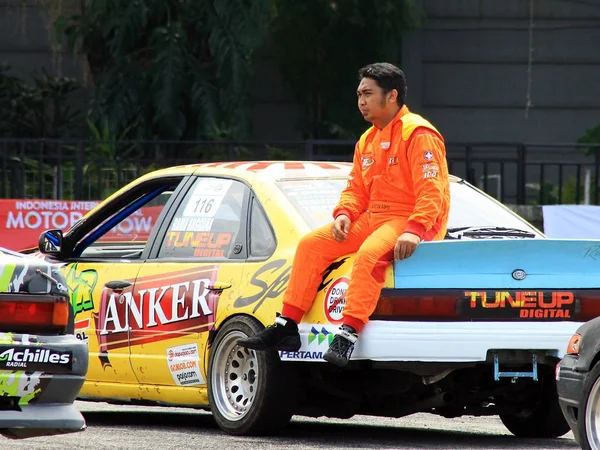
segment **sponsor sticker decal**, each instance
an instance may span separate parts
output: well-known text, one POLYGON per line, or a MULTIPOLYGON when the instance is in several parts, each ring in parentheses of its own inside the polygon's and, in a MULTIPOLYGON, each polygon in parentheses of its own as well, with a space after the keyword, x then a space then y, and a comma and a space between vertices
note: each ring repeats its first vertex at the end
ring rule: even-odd
POLYGON ((349 278, 345 277, 341 277, 332 282, 325 295, 324 308, 325 315, 329 322, 333 324, 338 324, 342 322, 342 314, 346 301, 346 293, 349 283, 349 278))
POLYGON ((362 168, 363 170, 369 167, 375 162, 374 158, 370 155, 364 155, 362 158, 362 168))
POLYGON ((71 369, 72 360, 72 356, 70 352, 60 352, 42 348, 0 348, 0 368, 7 369, 16 369, 37 370, 45 368, 47 369, 49 365, 54 365, 67 369, 71 369))
POLYGON ((428 150, 424 152, 424 159, 427 161, 432 161, 434 158, 433 152, 429 150, 428 150))
POLYGON ((197 257, 225 257, 227 251, 232 240, 233 234, 229 233, 195 232, 180 232, 172 231, 168 233, 167 248, 194 248, 193 255, 197 257))
POLYGON ((300 350, 295 352, 293 351, 279 351, 280 359, 285 360, 294 360, 292 359, 301 360, 308 360, 306 359, 315 360, 322 360, 324 351, 308 351, 300 350))
POLYGON ((75 322, 75 332, 77 339, 82 340, 88 340, 88 336, 87 331, 90 325, 90 320, 91 319, 87 318, 85 319, 79 320, 75 322))
POLYGON ((135 284, 135 289, 127 288, 120 294, 107 288, 101 292, 99 311, 92 315, 98 341, 100 355, 103 365, 109 365, 108 357, 111 350, 127 347, 129 345, 140 345, 170 339, 176 333, 183 331, 190 333, 208 332, 214 326, 214 311, 216 311, 219 295, 208 288, 216 280, 217 266, 203 266, 175 272, 166 273, 159 277, 155 275, 137 278, 135 284))
POLYGON ((200 181, 197 185, 183 212, 183 216, 188 218, 192 217, 199 218, 214 218, 214 217, 226 194, 233 182, 232 180, 216 179, 209 179, 207 178, 200 181))
POLYGON ((315 345, 321 345, 325 343, 329 346, 333 340, 334 336, 334 333, 330 331, 323 327, 319 330, 313 326, 310 331, 308 335, 308 346, 315 345))
POLYGON ((273 300, 279 298, 284 292, 288 284, 291 271, 291 267, 286 260, 282 259, 268 262, 259 268, 255 273, 250 280, 248 288, 244 290, 245 296, 239 296, 234 302, 234 308, 243 308, 251 305, 255 305, 252 311, 254 313, 258 310, 265 301, 273 300))
POLYGON ((197 343, 185 344, 173 347, 167 348, 166 353, 167 362, 169 370, 176 384, 182 386, 205 384, 205 381, 200 371, 199 353, 197 343))
POLYGON ((518 291, 514 292, 504 291, 465 291, 464 295, 469 304, 468 315, 473 318, 482 317, 489 317, 492 311, 494 318, 533 319, 569 319, 573 317, 576 305, 574 294, 568 291, 518 291))

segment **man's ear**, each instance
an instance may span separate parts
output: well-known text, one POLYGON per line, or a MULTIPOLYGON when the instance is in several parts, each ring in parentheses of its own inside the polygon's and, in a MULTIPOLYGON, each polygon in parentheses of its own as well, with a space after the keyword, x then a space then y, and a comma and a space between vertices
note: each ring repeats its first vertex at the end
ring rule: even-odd
POLYGON ((388 99, 390 103, 394 103, 397 101, 398 97, 398 92, 396 89, 392 89, 388 94, 388 99))

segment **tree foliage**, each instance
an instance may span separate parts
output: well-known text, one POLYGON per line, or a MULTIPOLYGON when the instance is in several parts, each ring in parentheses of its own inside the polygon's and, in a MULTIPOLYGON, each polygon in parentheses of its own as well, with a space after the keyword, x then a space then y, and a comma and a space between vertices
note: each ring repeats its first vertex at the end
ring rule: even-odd
POLYGON ((276 0, 269 43, 270 50, 278 65, 285 84, 293 93, 301 108, 302 114, 301 128, 306 138, 326 138, 330 137, 353 138, 365 127, 364 121, 358 113, 354 93, 358 84, 356 73, 359 68, 372 62, 385 61, 401 65, 401 40, 403 32, 414 28, 417 22, 412 0, 304 0, 276 0))
POLYGON ((71 78, 51 75, 44 69, 31 73, 32 83, 28 83, 23 79, 16 76, 8 65, 2 64, 0 68, 0 135, 4 137, 23 138, 55 138, 71 136, 75 132, 80 113, 69 102, 71 94, 79 88, 77 82, 71 78))
POLYGON ((586 153, 588 155, 592 155, 596 156, 596 152, 600 152, 600 124, 597 125, 586 130, 583 136, 580 137, 577 141, 577 143, 582 144, 592 144, 587 148, 586 153))
POLYGON ((55 30, 67 41, 69 48, 85 53, 94 83, 94 97, 90 107, 90 120, 97 124, 109 123, 111 135, 122 135, 124 130, 129 130, 128 138, 175 140, 209 139, 244 136, 249 128, 246 107, 247 84, 251 73, 253 52, 262 44, 270 0, 82 0, 82 13, 67 17, 62 15, 55 23, 55 30))

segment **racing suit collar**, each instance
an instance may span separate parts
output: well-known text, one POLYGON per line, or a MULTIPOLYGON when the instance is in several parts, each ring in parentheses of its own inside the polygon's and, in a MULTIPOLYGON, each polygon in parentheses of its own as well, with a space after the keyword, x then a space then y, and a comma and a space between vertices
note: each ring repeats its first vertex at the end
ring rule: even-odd
POLYGON ((395 117, 382 129, 375 126, 374 127, 377 132, 377 135, 373 144, 378 148, 386 149, 390 148, 391 137, 393 129, 396 123, 400 121, 402 117, 410 112, 407 106, 403 105, 395 117))

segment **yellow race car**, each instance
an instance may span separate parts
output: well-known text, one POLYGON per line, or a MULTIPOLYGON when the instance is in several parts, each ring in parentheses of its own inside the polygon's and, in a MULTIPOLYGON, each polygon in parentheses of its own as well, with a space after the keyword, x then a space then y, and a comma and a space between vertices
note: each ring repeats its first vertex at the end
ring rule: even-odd
POLYGON ((353 254, 335 260, 324 274, 315 303, 300 325, 302 348, 296 352, 255 352, 239 347, 236 342, 270 324, 281 307, 297 243, 306 232, 331 221, 332 210, 346 184, 351 165, 346 163, 288 161, 208 163, 175 167, 147 174, 113 194, 66 231, 49 230, 41 234, 39 248, 44 257, 61 264, 74 303, 76 335, 90 346, 89 372, 79 398, 90 400, 192 407, 211 410, 221 429, 234 434, 264 433, 280 429, 295 415, 349 417, 359 413, 395 417, 423 411, 452 417, 467 414, 499 414, 512 432, 519 435, 557 436, 569 431, 561 415, 549 407, 534 409, 541 396, 553 396, 553 369, 574 330, 584 319, 564 295, 541 292, 542 298, 559 299, 550 318, 539 305, 525 311, 519 286, 527 287, 529 266, 511 260, 519 244, 549 243, 537 229, 493 199, 459 178, 451 179, 452 207, 448 240, 422 244, 412 258, 389 267, 379 306, 364 330, 347 369, 336 369, 321 358, 341 322, 353 254), (489 289, 463 280, 481 267, 492 267, 486 274, 489 289), (452 246, 451 261, 422 255, 452 246), (493 273, 512 282, 494 284, 493 273), (459 257, 463 250, 470 260, 459 257), (535 411, 523 416, 525 408, 535 411), (507 264, 493 266, 496 260, 507 264), (489 307, 497 299, 497 308, 489 307))

